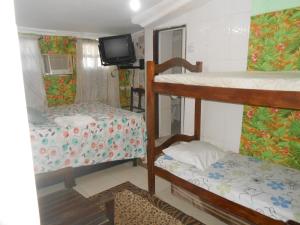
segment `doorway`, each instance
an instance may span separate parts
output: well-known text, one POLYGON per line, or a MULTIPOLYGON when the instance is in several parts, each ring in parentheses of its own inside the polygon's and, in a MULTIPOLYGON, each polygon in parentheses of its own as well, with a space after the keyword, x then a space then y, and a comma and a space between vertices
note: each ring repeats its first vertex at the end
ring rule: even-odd
MULTIPOLYGON (((156 137, 160 138, 181 133, 183 132, 183 126, 184 98, 174 96, 158 95, 157 98, 156 112, 158 120, 156 122, 156 137)), ((157 63, 162 63, 172 58, 176 57, 185 58, 186 52, 186 26, 182 26, 178 27, 175 27, 164 29, 154 31, 154 61, 157 63)), ((164 72, 164 73, 171 74, 180 73, 184 72, 182 68, 176 67, 164 72)))

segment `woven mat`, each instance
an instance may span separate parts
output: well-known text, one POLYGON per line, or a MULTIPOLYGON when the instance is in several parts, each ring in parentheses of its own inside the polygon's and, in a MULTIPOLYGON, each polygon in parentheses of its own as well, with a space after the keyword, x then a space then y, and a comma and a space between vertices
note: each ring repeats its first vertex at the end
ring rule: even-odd
POLYGON ((124 190, 128 190, 135 194, 137 194, 146 199, 158 208, 175 218, 182 222, 183 224, 190 225, 201 225, 204 223, 201 223, 192 217, 187 215, 181 211, 172 206, 156 197, 152 196, 146 191, 139 188, 129 182, 125 182, 125 183, 119 185, 102 192, 90 197, 89 200, 93 201, 99 208, 100 212, 105 210, 105 202, 109 201, 113 199, 115 194, 124 190))

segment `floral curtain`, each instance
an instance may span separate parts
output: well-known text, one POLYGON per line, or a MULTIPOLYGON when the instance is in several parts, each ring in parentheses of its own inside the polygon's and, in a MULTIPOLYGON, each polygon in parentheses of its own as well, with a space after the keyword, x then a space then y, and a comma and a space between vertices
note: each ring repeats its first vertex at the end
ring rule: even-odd
POLYGON ((131 90, 131 81, 132 75, 130 70, 123 69, 119 69, 119 84, 120 100, 120 104, 122 108, 129 108, 130 104, 131 90))
POLYGON ((48 102, 48 106, 54 106, 74 103, 76 91, 76 65, 75 61, 76 49, 76 39, 72 37, 58 36, 44 36, 39 39, 39 43, 40 49, 42 54, 68 54, 72 55, 73 61, 73 75, 63 75, 65 74, 58 75, 44 76, 44 80, 46 93, 48 102))
MULTIPOLYGON (((253 156, 262 159, 271 161, 291 167, 300 169, 300 112, 291 110, 259 107, 245 106, 244 112, 240 150, 241 154, 253 156)), ((248 65, 248 70, 253 71, 289 71, 300 70, 300 7, 264 14, 251 17, 251 27, 249 44, 248 65)))
POLYGON ((43 54, 70 54, 75 55, 76 53, 76 39, 72 37, 60 36, 41 36, 43 37, 39 39, 39 42, 42 55, 43 54))

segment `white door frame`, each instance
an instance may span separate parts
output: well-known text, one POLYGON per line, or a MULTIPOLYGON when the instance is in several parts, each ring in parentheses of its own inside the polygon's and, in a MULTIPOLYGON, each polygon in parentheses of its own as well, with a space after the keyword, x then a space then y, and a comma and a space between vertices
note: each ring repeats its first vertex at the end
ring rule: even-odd
MULTIPOLYGON (((178 30, 182 30, 182 55, 181 57, 185 59, 186 57, 186 37, 187 33, 186 32, 187 30, 185 24, 184 26, 176 27, 172 27, 160 30, 159 29, 158 39, 158 52, 160 52, 162 51, 160 41, 161 43, 161 37, 159 34, 165 32, 173 31, 178 30)), ((181 97, 181 131, 179 132, 183 133, 184 132, 184 128, 185 110, 185 98, 181 97)), ((158 54, 158 63, 162 63, 161 60, 161 54, 158 54)), ((159 96, 158 101, 158 105, 160 109, 161 107, 161 99, 159 96)), ((161 118, 161 112, 159 109, 159 118, 161 118)), ((181 71, 184 73, 185 71, 186 70, 181 71)), ((159 135, 160 137, 160 133, 159 131, 159 135)))

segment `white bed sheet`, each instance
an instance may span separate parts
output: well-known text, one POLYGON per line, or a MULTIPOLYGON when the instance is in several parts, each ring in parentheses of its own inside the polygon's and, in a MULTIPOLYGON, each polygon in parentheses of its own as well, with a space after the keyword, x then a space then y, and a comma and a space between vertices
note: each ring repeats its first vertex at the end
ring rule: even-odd
POLYGON ((290 91, 300 91, 300 72, 204 72, 200 73, 178 74, 161 74, 155 77, 154 82, 171 83, 175 83, 188 85, 209 86, 216 87, 233 88, 250 89, 267 90, 290 91))

